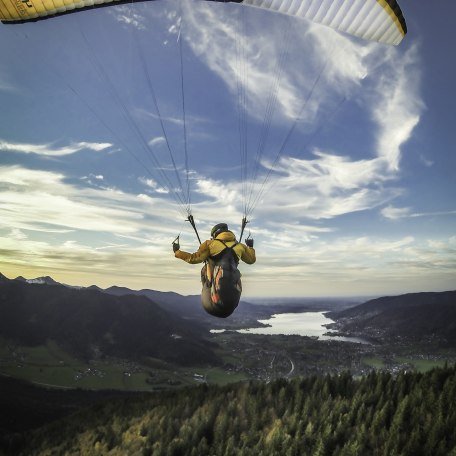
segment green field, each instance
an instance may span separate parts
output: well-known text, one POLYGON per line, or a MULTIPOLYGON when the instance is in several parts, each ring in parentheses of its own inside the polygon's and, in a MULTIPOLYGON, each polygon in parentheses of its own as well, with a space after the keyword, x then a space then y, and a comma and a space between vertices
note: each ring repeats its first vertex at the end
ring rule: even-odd
POLYGON ((396 360, 400 363, 412 365, 416 371, 421 372, 425 372, 430 370, 436 367, 443 367, 446 361, 447 360, 441 359, 435 359, 431 360, 418 358, 398 357, 396 360))
POLYGON ((150 391, 160 389, 166 389, 196 384, 204 381, 209 383, 224 384, 245 380, 246 375, 226 371, 219 368, 182 368, 174 366, 162 360, 152 358, 146 359, 142 365, 123 360, 101 360, 87 363, 69 355, 52 342, 36 347, 15 346, 0 339, 0 373, 9 376, 48 386, 67 388, 100 389, 111 389, 131 391, 150 391))
POLYGON ((212 368, 205 371, 205 373, 207 382, 211 384, 225 385, 230 383, 244 381, 248 379, 246 375, 241 373, 225 371, 224 369, 218 368, 212 368))
POLYGON ((364 364, 369 367, 376 369, 381 369, 385 367, 384 361, 380 358, 376 357, 366 357, 362 359, 363 364, 364 364))
MULTIPOLYGON (((426 359, 414 357, 402 356, 398 356, 391 359, 388 364, 391 364, 399 366, 410 366, 416 371, 421 372, 425 372, 430 370, 436 367, 443 367, 446 361, 445 359, 426 359)), ((383 359, 379 357, 366 357, 362 359, 363 364, 371 368, 378 369, 385 369, 387 365, 383 359)))

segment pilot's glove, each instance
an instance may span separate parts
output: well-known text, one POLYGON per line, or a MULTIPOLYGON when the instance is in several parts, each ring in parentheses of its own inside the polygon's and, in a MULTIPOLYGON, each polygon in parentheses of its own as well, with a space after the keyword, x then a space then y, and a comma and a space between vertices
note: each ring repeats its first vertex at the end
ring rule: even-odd
POLYGON ((245 239, 247 240, 245 241, 247 246, 251 248, 253 248, 254 242, 255 241, 251 238, 247 238, 249 239, 245 239))
POLYGON ((179 250, 180 250, 180 245, 178 241, 174 242, 173 241, 172 247, 173 245, 173 252, 175 252, 179 250))

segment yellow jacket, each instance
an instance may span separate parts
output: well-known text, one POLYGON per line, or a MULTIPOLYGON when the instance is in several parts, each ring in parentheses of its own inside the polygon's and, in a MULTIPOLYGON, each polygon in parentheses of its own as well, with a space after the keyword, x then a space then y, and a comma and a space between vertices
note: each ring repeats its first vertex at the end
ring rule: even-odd
POLYGON ((203 242, 195 253, 189 253, 184 251, 178 250, 175 253, 175 257, 192 264, 202 263, 211 257, 216 255, 226 248, 224 243, 229 247, 235 245, 233 249, 239 259, 248 264, 252 264, 256 262, 256 257, 254 248, 249 247, 242 243, 236 243, 235 235, 230 231, 220 233, 214 240, 207 240, 203 242))

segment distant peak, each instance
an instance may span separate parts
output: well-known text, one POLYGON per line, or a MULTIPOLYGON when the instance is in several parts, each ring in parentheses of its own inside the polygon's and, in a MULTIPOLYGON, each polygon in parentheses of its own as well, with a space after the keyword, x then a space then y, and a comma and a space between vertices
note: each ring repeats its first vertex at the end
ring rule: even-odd
POLYGON ((9 280, 8 278, 1 273, 0 274, 0 281, 5 281, 9 280))
POLYGON ((92 290, 102 291, 104 290, 96 285, 92 285, 88 287, 87 288, 87 289, 92 290))
POLYGON ((55 285, 59 285, 59 282, 55 281, 52 277, 48 276, 41 276, 43 277, 39 277, 31 279, 25 279, 21 278, 24 280, 28 283, 31 284, 40 284, 55 285))

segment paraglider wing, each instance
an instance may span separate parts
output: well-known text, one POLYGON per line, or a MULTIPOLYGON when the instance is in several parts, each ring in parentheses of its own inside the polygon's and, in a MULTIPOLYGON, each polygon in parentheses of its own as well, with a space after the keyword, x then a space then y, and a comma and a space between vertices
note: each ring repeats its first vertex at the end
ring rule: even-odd
MULTIPOLYGON (((233 0, 236 2, 310 20, 364 39, 398 45, 406 33, 406 24, 399 6, 395 0, 252 0, 233 0)), ((127 3, 128 2, 121 0, 0 0, 0 20, 4 23, 17 23, 38 20, 83 9, 127 3)), ((132 4, 132 0, 127 1, 132 4)))
MULTIPOLYGON (((0 20, 4 23, 18 23, 34 21, 64 14, 97 7, 114 5, 128 2, 124 0, 119 1, 115 0, 0 0, 0 20)), ((127 3, 133 3, 130 1, 127 3)))
POLYGON ((242 3, 279 12, 290 15, 307 19, 317 23, 325 25, 337 30, 368 40, 397 45, 407 33, 406 25, 400 7, 395 0, 266 0, 244 0, 242 3))

